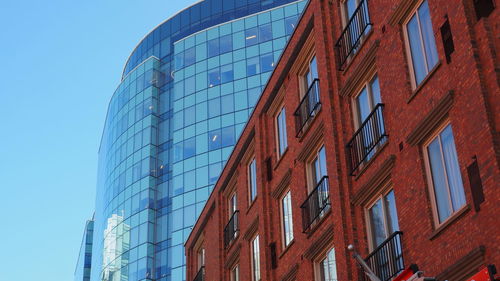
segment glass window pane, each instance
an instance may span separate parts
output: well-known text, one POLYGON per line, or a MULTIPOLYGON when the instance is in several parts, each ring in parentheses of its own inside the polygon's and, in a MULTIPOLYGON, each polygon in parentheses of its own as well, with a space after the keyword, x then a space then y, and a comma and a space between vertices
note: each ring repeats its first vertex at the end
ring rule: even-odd
POLYGON ((259 58, 260 57, 252 57, 254 58, 249 58, 247 61, 247 75, 250 76, 260 73, 259 58))
POLYGON ((274 58, 272 53, 269 54, 261 56, 260 60, 261 66, 261 70, 262 74, 264 72, 272 71, 274 67, 274 58))
POLYGON ((218 38, 208 41, 208 56, 211 57, 219 55, 219 39, 218 38))
POLYGON ((192 139, 185 140, 184 143, 184 158, 189 158, 195 155, 196 153, 196 143, 195 138, 190 138, 192 139))
POLYGON ((384 220, 382 206, 382 202, 383 201, 379 200, 372 206, 369 211, 370 220, 372 236, 372 241, 376 247, 382 243, 383 242, 384 242, 387 237, 387 236, 384 225, 384 220))
POLYGON ((389 233, 386 233, 389 235, 395 232, 395 231, 399 231, 399 226, 397 212, 396 204, 395 200, 394 191, 392 191, 386 195, 385 199, 386 211, 387 221, 389 233))
POLYGON ((418 25, 417 17, 418 16, 414 15, 407 25, 407 29, 408 37, 412 59, 413 64, 414 76, 417 85, 419 85, 425 77, 427 72, 426 66, 424 61, 423 52, 421 46, 421 40, 418 25))
POLYGON ((221 54, 226 53, 232 51, 233 48, 232 43, 232 35, 227 35, 220 38, 220 52, 221 54))
POLYGON ((231 81, 234 79, 233 68, 232 64, 228 64, 221 67, 221 83, 226 83, 231 81))
POLYGON ((256 169, 256 161, 254 158, 250 163, 248 171, 249 177, 250 193, 250 197, 251 201, 253 201, 257 195, 257 188, 256 169))
POLYGON ((435 198, 439 217, 439 221, 442 222, 449 217, 452 212, 449 205, 448 192, 446 186, 446 181, 445 177, 444 168, 442 164, 442 157, 440 145, 439 138, 436 138, 428 147, 428 155, 430 163, 429 164, 431 169, 433 184, 435 198))
POLYGON ((438 61, 438 57, 437 53, 435 40, 434 35, 432 28, 432 23, 429 9, 427 1, 424 1, 418 10, 423 40, 427 61, 428 70, 430 70, 436 65, 438 61))
POLYGON ((221 113, 220 99, 218 98, 207 101, 209 102, 208 103, 208 114, 209 118, 215 117, 220 115, 221 113))
POLYGON ((256 236, 254 240, 252 242, 252 246, 253 258, 252 262, 253 268, 253 280, 255 281, 259 281, 260 279, 260 257, 259 240, 259 236, 256 236))
POLYGON ((278 116, 277 117, 277 129, 278 139, 279 151, 280 155, 282 155, 287 147, 287 140, 286 123, 286 119, 285 108, 282 108, 282 109, 278 116))
POLYGON ((325 259, 321 261, 320 265, 321 275, 321 280, 324 281, 337 281, 337 274, 335 257, 335 253, 334 249, 331 249, 327 254, 326 258, 325 259))
POLYGON ((209 87, 212 87, 220 84, 221 83, 221 79, 220 75, 219 68, 217 68, 210 70, 208 73, 208 77, 209 87))
POLYGON ((235 144, 235 137, 234 126, 231 126, 221 129, 221 146, 224 147, 231 146, 235 144))
POLYGON ((293 239, 293 223, 292 214, 291 199, 291 195, 289 190, 288 192, 282 200, 282 209, 283 221, 285 246, 288 246, 289 244, 293 239))
POLYGON ((250 28, 245 30, 245 35, 246 43, 245 43, 247 47, 250 46, 257 44, 259 42, 258 37, 258 30, 255 26, 254 28, 250 28))
POLYGON ((448 125, 441 134, 441 138, 443 147, 443 151, 448 181, 450 191, 450 195, 452 202, 454 212, 455 211, 459 210, 466 202, 460 169, 458 163, 458 159, 455 146, 451 125, 448 125))
POLYGON ((272 28, 271 24, 267 24, 259 26, 259 38, 261 43, 264 42, 274 39, 273 38, 272 32, 272 28))
POLYGON ((297 20, 298 20, 297 16, 293 16, 285 19, 285 25, 286 35, 291 35, 296 26, 297 20))
POLYGON ((187 49, 184 53, 184 66, 189 66, 195 63, 196 61, 196 54, 194 46, 193 48, 187 49))

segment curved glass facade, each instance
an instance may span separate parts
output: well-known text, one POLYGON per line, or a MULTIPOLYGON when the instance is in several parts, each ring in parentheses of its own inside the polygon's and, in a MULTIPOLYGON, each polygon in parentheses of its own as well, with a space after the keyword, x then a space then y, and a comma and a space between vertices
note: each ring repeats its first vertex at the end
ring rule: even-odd
POLYGON ((125 67, 124 75, 110 102, 100 148, 91 280, 140 280, 185 281, 185 261, 183 245, 227 159, 294 27, 307 1, 240 1, 205 0, 181 12, 152 31, 135 49, 125 67))

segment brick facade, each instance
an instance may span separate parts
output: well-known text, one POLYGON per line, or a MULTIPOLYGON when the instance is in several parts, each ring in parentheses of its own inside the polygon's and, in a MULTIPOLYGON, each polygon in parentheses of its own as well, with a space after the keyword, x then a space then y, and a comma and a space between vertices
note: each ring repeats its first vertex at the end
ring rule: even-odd
POLYGON ((345 64, 340 65, 341 57, 334 47, 346 25, 341 1, 333 0, 311 0, 304 13, 218 181, 186 244, 187 280, 194 280, 199 268, 198 250, 203 247, 205 254, 204 281, 230 280, 230 269, 238 264, 240 280, 252 280, 252 259, 251 240, 259 234, 261 280, 320 280, 318 263, 329 249, 334 248, 338 280, 364 280, 358 265, 347 248, 351 243, 364 259, 372 252, 367 210, 376 199, 392 190, 395 198, 405 269, 414 264, 427 275, 450 281, 465 280, 490 263, 500 266, 500 228, 497 220, 500 216, 500 198, 498 194, 500 178, 500 78, 498 53, 499 49, 500 20, 498 8, 478 20, 473 0, 448 1, 440 0, 427 0, 438 57, 438 62, 418 86, 413 86, 409 54, 404 33, 405 24, 422 1, 408 0, 371 0, 367 2, 371 25, 345 64), (466 203, 441 222, 437 221, 432 183, 425 146, 447 124, 451 125, 466 203), (357 129, 355 98, 373 75, 377 75, 383 107, 383 126, 387 135, 354 172, 348 146, 357 129), (305 232, 301 207, 315 187, 311 182, 311 158, 320 146, 325 148, 329 205, 305 232), (302 77, 305 66, 313 54, 317 59, 320 103, 297 137, 294 114, 305 92, 302 77), (293 216, 293 241, 285 249, 280 199, 289 189, 293 216), (288 148, 282 156, 278 156, 275 118, 282 104, 286 112, 288 148), (237 193, 238 229, 236 237, 226 247, 223 232, 230 219, 229 196, 237 193), (257 164, 257 197, 252 203, 249 197, 248 164, 254 156, 257 164), (440 29, 448 20, 453 40, 454 50, 447 60, 440 29))

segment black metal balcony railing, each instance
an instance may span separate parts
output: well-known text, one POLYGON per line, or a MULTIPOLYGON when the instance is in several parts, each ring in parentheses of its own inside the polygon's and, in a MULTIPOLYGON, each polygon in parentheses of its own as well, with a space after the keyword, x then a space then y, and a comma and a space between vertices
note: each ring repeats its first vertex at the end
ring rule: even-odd
POLYGON ((338 70, 343 70, 344 66, 348 59, 351 54, 355 53, 359 46, 362 38, 365 33, 372 24, 370 20, 368 11, 367 0, 362 0, 354 12, 340 36, 335 46, 337 54, 338 64, 338 70))
POLYGON ((302 133, 302 131, 307 122, 313 117, 314 117, 321 104, 319 94, 319 79, 314 79, 300 103, 294 114, 296 121, 296 137, 299 137, 302 133))
POLYGON ((351 175, 354 175, 359 166, 365 161, 369 160, 377 146, 385 141, 388 136, 386 133, 384 124, 383 113, 384 104, 377 104, 373 111, 368 116, 365 121, 361 124, 360 128, 355 132, 353 138, 348 142, 347 147, 348 158, 350 159, 351 175))
POLYGON ((375 274, 378 276, 380 280, 385 281, 389 280, 405 269, 403 256, 402 249, 402 231, 396 231, 391 235, 368 256, 365 261, 375 274))
POLYGON ((313 223, 320 219, 328 209, 330 206, 329 191, 328 176, 324 176, 313 190, 305 201, 301 206, 303 222, 303 231, 306 232, 309 230, 313 223))
POLYGON ((239 212, 238 210, 233 213, 233 214, 224 229, 224 244, 226 248, 235 238, 239 230, 238 217, 239 212))
POLYGON ((205 279, 205 266, 202 266, 199 270, 194 279, 192 280, 195 281, 204 281, 205 279))

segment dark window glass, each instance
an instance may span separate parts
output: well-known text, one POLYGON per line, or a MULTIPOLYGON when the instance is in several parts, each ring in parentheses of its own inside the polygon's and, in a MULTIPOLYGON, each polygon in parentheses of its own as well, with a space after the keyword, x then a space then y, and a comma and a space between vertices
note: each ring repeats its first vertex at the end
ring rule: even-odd
POLYGON ((190 138, 192 139, 185 140, 184 143, 184 158, 189 158, 195 155, 196 151, 196 145, 195 138, 190 138))
POLYGON ((226 53, 232 51, 233 48, 232 43, 232 35, 227 35, 220 38, 220 52, 221 54, 226 53))
POLYGON ((228 95, 221 97, 221 114, 225 114, 230 113, 234 111, 234 98, 232 94, 231 94, 229 95, 228 95))
POLYGON ((286 35, 288 35, 292 34, 296 26, 297 20, 298 20, 297 16, 293 16, 285 19, 285 27, 286 35))
POLYGON ((259 41, 261 42, 265 42, 273 39, 272 30, 271 24, 267 24, 259 27, 259 41))
POLYGON ((229 65, 222 66, 221 69, 221 83, 226 83, 232 81, 234 76, 233 68, 232 64, 227 64, 229 65))
POLYGON ((224 147, 230 146, 235 144, 235 137, 234 126, 229 126, 231 127, 228 127, 221 129, 222 140, 221 141, 221 146, 224 147))
POLYGON ((208 41, 208 56, 211 57, 219 55, 219 39, 218 38, 208 41))
POLYGON ((221 170, 221 163, 216 163, 209 166, 209 184, 215 184, 220 174, 221 170))
POLYGON ((210 70, 208 73, 209 87, 212 87, 220 84, 221 82, 221 80, 219 68, 217 68, 210 70))
POLYGON ((246 47, 247 46, 251 46, 256 44, 259 42, 258 37, 258 30, 255 26, 254 28, 252 28, 245 30, 246 47))
POLYGON ((254 57, 247 60, 247 76, 251 76, 259 73, 260 68, 259 63, 259 57, 254 57))
POLYGON ((193 47, 184 52, 184 65, 187 66, 194 64, 196 61, 196 55, 195 48, 193 47))
POLYGON ((221 148, 222 141, 221 134, 221 130, 219 129, 217 130, 216 130, 209 132, 209 151, 221 148))
POLYGON ((272 53, 269 54, 261 56, 260 60, 261 70, 262 74, 264 72, 272 71, 274 66, 274 58, 272 53))
POLYGON ((184 67, 184 54, 182 53, 178 53, 180 54, 175 55, 175 69, 178 70, 184 67))

